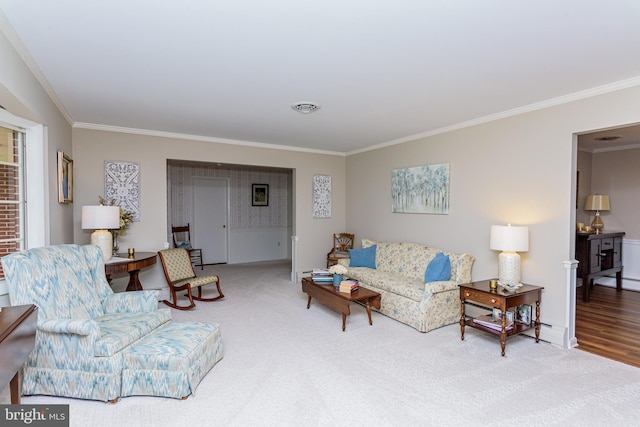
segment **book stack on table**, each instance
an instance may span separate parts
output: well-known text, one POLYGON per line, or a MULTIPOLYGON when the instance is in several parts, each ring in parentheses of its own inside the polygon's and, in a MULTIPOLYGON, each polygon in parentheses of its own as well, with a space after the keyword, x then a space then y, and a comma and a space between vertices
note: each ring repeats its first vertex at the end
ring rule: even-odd
POLYGON ((352 279, 348 279, 342 281, 339 288, 339 291, 345 293, 350 293, 355 291, 359 288, 359 284, 357 280, 352 279))
POLYGON ((311 277, 314 282, 317 283, 328 283, 333 282, 333 274, 328 271, 330 270, 326 269, 313 269, 311 273, 311 277))

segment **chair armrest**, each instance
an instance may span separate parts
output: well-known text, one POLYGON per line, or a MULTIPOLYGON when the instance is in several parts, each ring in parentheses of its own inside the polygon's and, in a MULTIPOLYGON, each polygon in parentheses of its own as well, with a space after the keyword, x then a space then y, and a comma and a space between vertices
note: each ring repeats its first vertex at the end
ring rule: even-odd
POLYGON ((449 280, 450 281, 438 281, 430 282, 425 284, 425 297, 428 293, 429 295, 458 289, 459 287, 457 282, 449 280))
POLYGON ((120 313, 136 313, 154 311, 158 309, 159 294, 159 290, 144 290, 142 291, 126 292, 116 293, 109 295, 103 299, 102 304, 105 314, 120 313))
POLYGON ((37 330, 44 332, 62 334, 71 334, 87 336, 93 333, 98 337, 100 333, 100 329, 97 322, 89 319, 49 319, 37 322, 37 330))
POLYGON ((41 366, 53 367, 64 370, 86 370, 87 362, 95 356, 95 345, 101 334, 98 322, 90 319, 50 319, 37 322, 36 345, 30 356, 36 365, 41 366))

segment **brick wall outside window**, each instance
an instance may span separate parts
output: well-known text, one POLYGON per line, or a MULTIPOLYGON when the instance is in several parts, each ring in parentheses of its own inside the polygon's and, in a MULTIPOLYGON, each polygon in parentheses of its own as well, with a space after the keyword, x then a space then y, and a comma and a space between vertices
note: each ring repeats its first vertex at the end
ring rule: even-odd
MULTIPOLYGON (((2 161, 7 163, 0 163, 0 257, 21 250, 22 242, 24 235, 23 230, 20 229, 21 222, 20 220, 21 212, 19 200, 21 180, 20 173, 20 169, 17 163, 20 161, 19 146, 21 133, 0 127, 3 131, 2 134, 13 139, 12 144, 3 146, 4 150, 10 150, 3 155, 2 161), (14 241, 5 241, 10 239, 14 239, 14 241), (9 164, 12 162, 16 162, 16 164, 9 164)), ((0 264, 0 279, 5 277, 0 264)))

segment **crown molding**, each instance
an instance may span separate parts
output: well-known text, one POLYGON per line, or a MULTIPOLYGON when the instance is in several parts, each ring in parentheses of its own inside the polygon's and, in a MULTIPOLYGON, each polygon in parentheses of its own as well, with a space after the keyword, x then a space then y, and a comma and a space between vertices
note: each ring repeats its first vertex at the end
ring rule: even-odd
POLYGON ((9 42, 16 51, 27 67, 35 77, 49 97, 56 106, 67 122, 71 125, 75 122, 63 103, 42 72, 37 63, 33 58, 1 8, 0 11, 0 29, 9 42))
POLYGON ((627 150, 634 149, 640 149, 640 143, 636 144, 631 144, 619 146, 611 147, 607 147, 591 149, 587 148, 578 148, 578 151, 594 154, 606 152, 610 152, 627 150))
POLYGON ((562 96, 516 108, 493 114, 429 131, 404 137, 375 145, 361 149, 348 152, 347 155, 351 155, 409 142, 424 138, 486 123, 563 104, 572 102, 640 85, 640 75, 632 78, 604 85, 562 96))
POLYGON ((77 122, 73 124, 73 128, 131 134, 168 138, 189 140, 234 145, 277 150, 302 152, 307 153, 340 156, 344 157, 347 153, 325 150, 311 149, 289 146, 256 142, 203 136, 170 132, 142 129, 77 122))

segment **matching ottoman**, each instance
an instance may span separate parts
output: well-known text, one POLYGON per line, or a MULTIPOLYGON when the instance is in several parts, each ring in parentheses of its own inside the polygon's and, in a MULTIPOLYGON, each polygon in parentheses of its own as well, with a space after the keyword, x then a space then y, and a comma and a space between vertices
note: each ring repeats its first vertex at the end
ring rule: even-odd
POLYGON ((194 393, 199 383, 206 374, 223 357, 223 350, 220 326, 216 324, 193 322, 168 322, 123 350, 122 390, 120 396, 147 395, 170 397, 183 399, 194 393))

